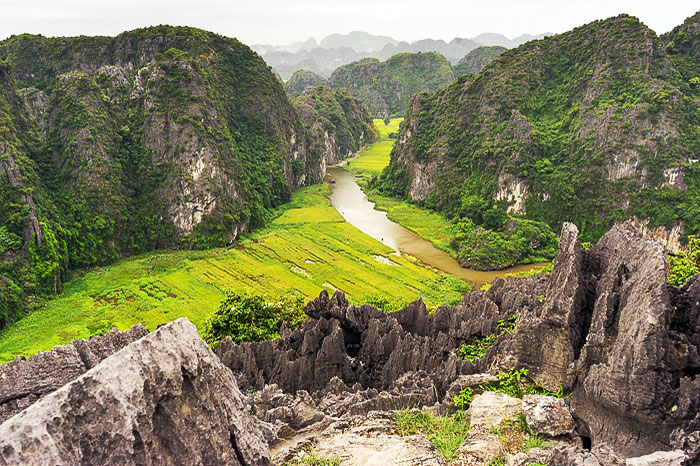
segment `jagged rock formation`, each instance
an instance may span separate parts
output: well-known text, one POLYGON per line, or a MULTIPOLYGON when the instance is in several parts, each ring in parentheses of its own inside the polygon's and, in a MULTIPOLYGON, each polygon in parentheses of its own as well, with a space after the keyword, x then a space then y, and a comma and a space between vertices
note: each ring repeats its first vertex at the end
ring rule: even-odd
POLYGON ((700 166, 696 155, 700 149, 700 134, 695 129, 700 124, 698 66, 700 15, 696 14, 667 36, 660 37, 635 18, 625 15, 585 25, 568 32, 531 42, 504 53, 477 76, 460 77, 455 83, 431 95, 420 94, 413 100, 384 178, 385 186, 415 201, 423 201, 452 217, 472 217, 496 204, 510 203, 510 209, 558 229, 567 220, 582 226, 583 239, 595 241, 616 222, 634 217, 650 220, 649 228, 681 226, 686 234, 700 233, 700 166), (473 199, 493 199, 475 214, 473 199))
POLYGON ((320 85, 327 85, 327 80, 313 72, 313 71, 301 69, 294 72, 294 73, 285 84, 285 89, 288 94, 297 95, 302 93, 307 90, 320 85))
POLYGON ((470 73, 475 74, 479 73, 483 68, 507 50, 507 48, 499 46, 483 46, 471 51, 460 60, 457 64, 453 66, 453 70, 455 77, 470 73))
MULTIPOLYGON (((607 444, 623 456, 637 456, 678 446, 691 451, 700 430, 700 402, 696 396, 700 389, 700 278, 695 277, 679 290, 667 284, 663 249, 657 244, 642 238, 631 223, 615 227, 594 247, 585 252, 577 242, 577 229, 569 223, 562 228, 560 249, 551 274, 495 281, 488 291, 470 292, 456 308, 443 307, 429 315, 421 301, 388 316, 369 306, 356 307, 349 305, 340 292, 329 299, 325 293, 305 307, 309 318, 303 329, 284 333, 279 340, 237 345, 223 339, 217 351, 223 362, 235 372, 242 387, 259 389, 274 382, 286 393, 313 392, 312 399, 320 400, 324 389, 340 384, 359 390, 395 391, 397 384, 412 381, 410 392, 421 394, 420 386, 434 387, 440 399, 459 375, 493 372, 511 368, 527 368, 534 379, 553 390, 561 386, 573 395, 568 399, 584 446, 607 444), (456 358, 457 346, 496 332, 498 320, 514 315, 519 319, 514 333, 503 333, 476 364, 456 358)), ((436 399, 426 398, 423 403, 430 406, 436 399)))
POLYGON ((0 424, 42 398, 96 366, 99 362, 149 333, 142 325, 138 324, 127 331, 121 332, 115 329, 108 333, 85 340, 73 340, 70 345, 57 346, 48 352, 40 352, 27 358, 17 357, 14 361, 0 366, 0 424))
POLYGON ((615 227, 588 251, 577 242, 577 228, 565 223, 552 274, 496 280, 488 290, 468 293, 458 307, 443 307, 429 315, 421 301, 388 315, 370 306, 351 307, 340 292, 329 298, 325 292, 306 306, 307 323, 292 333, 283 328, 279 340, 235 345, 229 338, 219 343, 217 359, 184 318, 145 336, 143 327, 82 341, 0 367, 0 412, 13 416, 0 426, 0 464, 39 463, 59 457, 65 462, 90 461, 102 464, 157 462, 268 464, 267 442, 275 440, 275 460, 286 460, 302 445, 313 445, 330 454, 334 448, 355 459, 371 457, 372 441, 362 439, 367 433, 405 451, 408 457, 441 464, 431 449, 418 440, 392 437, 387 412, 404 406, 426 406, 431 412, 447 414, 454 409, 449 398, 462 388, 493 380, 493 374, 510 368, 526 368, 534 380, 552 390, 560 387, 571 396, 562 399, 534 396, 519 400, 488 392, 477 396, 469 410, 473 431, 462 449, 472 457, 501 454, 487 425, 522 412, 530 428, 562 444, 550 451, 537 451, 511 456, 512 465, 539 462, 555 465, 698 464, 700 455, 700 275, 677 290, 667 283, 663 248, 642 236, 632 222, 615 227), (517 315, 515 331, 501 333, 476 363, 457 359, 458 345, 498 332, 498 320, 517 315), (247 397, 240 394, 235 376, 243 389, 258 389, 247 397))
POLYGON ((330 77, 328 84, 333 88, 345 87, 354 95, 362 100, 373 116, 403 115, 408 104, 415 94, 426 91, 433 92, 452 82, 454 78, 449 62, 437 52, 414 53, 401 53, 393 56, 383 63, 371 57, 337 68, 330 77))
POLYGON ((322 167, 339 163, 343 158, 354 155, 366 144, 376 140, 376 134, 372 125, 372 121, 366 108, 358 98, 354 97, 345 89, 332 90, 325 86, 319 86, 307 90, 294 99, 294 105, 305 125, 310 131, 314 137, 315 145, 312 150, 322 154, 322 167))
MULTIPOLYGON (((238 41, 197 29, 160 26, 122 33, 116 37, 49 38, 22 34, 0 42, 0 235, 0 329, 34 296, 56 292, 69 269, 107 263, 123 256, 158 248, 201 247, 230 244, 240 233, 262 225, 270 209, 288 200, 294 188, 324 179, 327 142, 324 131, 308 130, 276 77, 260 57, 238 41)), ((346 120, 353 138, 359 138, 353 118, 366 116, 352 105, 342 105, 338 117, 346 120), (341 114, 346 108, 354 114, 341 114)), ((357 149, 339 128, 335 135, 343 151, 357 149)))
POLYGON ((159 329, 107 358, 87 372, 0 425, 0 465, 55 464, 90 464, 113 465, 136 464, 225 464, 247 466, 270 465, 269 451, 258 420, 245 412, 244 399, 231 373, 198 336, 196 328, 185 319, 179 319, 159 329))

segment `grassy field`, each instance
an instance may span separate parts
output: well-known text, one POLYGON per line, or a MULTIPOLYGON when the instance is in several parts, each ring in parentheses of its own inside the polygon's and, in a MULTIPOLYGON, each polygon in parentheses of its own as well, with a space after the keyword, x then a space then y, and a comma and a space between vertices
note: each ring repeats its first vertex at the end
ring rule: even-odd
POLYGON ((373 122, 376 129, 379 140, 375 143, 365 148, 359 153, 357 158, 350 161, 345 166, 357 174, 361 178, 378 175, 389 163, 391 151, 396 140, 388 138, 390 133, 398 133, 400 122, 404 119, 392 119, 388 125, 385 125, 384 121, 376 118, 373 122))
POLYGON ((422 296, 429 305, 458 302, 468 287, 463 281, 417 263, 409 257, 391 255, 392 250, 346 223, 325 197, 330 192, 324 184, 296 191, 291 202, 281 209, 269 226, 254 233, 230 248, 204 251, 162 251, 123 260, 111 265, 90 270, 68 282, 64 293, 0 333, 0 362, 6 362, 18 355, 26 355, 80 338, 101 333, 115 326, 123 330, 140 321, 149 329, 185 315, 199 328, 218 306, 225 290, 245 290, 277 296, 292 292, 312 299, 322 290, 343 290, 351 301, 359 303, 379 297, 392 301, 409 302, 422 296))

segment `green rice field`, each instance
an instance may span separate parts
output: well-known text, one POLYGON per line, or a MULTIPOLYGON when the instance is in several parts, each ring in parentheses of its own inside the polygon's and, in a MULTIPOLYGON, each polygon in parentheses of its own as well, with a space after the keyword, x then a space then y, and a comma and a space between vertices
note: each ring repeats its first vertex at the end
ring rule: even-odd
POLYGON ((423 265, 410 257, 392 255, 392 250, 344 221, 326 198, 329 193, 327 185, 317 185, 296 191, 291 201, 279 210, 269 226, 253 233, 230 248, 201 251, 162 251, 122 260, 111 265, 85 271, 67 283, 63 294, 50 301, 43 307, 0 332, 0 362, 6 362, 18 355, 27 355, 81 338, 102 333, 115 326, 123 331, 139 321, 151 330, 160 324, 185 316, 201 329, 204 322, 218 306, 226 290, 245 290, 277 297, 289 293, 301 294, 308 299, 314 298, 323 290, 342 290, 355 303, 381 298, 407 303, 422 296, 428 305, 458 302, 469 287, 463 281, 423 265))

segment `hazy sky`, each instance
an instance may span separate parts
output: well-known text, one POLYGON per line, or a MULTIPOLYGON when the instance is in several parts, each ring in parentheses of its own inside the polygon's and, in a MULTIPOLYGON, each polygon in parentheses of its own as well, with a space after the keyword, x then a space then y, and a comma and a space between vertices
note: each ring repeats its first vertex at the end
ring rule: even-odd
POLYGON ((333 32, 345 33, 356 30, 391 36, 399 40, 411 41, 426 38, 450 40, 455 37, 473 37, 484 32, 502 33, 511 38, 524 33, 564 32, 576 26, 624 12, 638 17, 658 33, 666 32, 700 9, 699 0, 588 0, 584 1, 546 0, 320 0, 0 0, 0 38, 19 33, 27 32, 48 35, 115 35, 122 31, 150 25, 165 24, 195 26, 237 38, 245 43, 284 44, 313 37, 318 40, 333 32))

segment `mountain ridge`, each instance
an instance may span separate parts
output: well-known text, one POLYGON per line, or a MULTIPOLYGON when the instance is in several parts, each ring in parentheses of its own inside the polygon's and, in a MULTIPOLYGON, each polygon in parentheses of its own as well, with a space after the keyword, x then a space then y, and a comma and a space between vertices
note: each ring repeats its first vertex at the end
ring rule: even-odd
MULTIPOLYGON (((677 75, 665 41, 631 15, 623 15, 582 26, 573 30, 506 51, 477 76, 464 76, 433 95, 421 94, 412 101, 383 181, 387 189, 430 205, 454 217, 475 216, 497 204, 515 213, 546 222, 556 230, 565 219, 580 224, 585 239, 596 240, 615 222, 634 216, 651 220, 651 226, 662 225, 670 229, 682 219, 686 235, 700 230, 700 217, 697 212, 699 166, 692 163, 692 153, 700 153, 700 114, 693 84, 677 75), (488 206, 477 206, 479 199, 489 199, 488 206)), ((696 27, 698 14, 694 16, 687 27, 696 27)))

